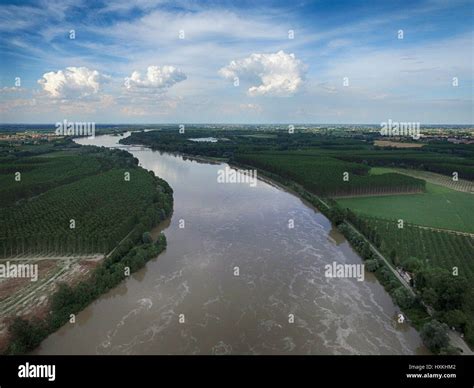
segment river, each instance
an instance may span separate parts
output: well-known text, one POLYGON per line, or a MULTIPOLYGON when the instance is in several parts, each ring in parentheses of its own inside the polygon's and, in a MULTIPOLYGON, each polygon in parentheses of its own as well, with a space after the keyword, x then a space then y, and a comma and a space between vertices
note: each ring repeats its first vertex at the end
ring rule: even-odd
POLYGON ((79 313, 74 324, 67 324, 46 339, 34 353, 40 354, 427 354, 417 331, 405 323, 397 323, 398 308, 372 274, 366 272, 365 280, 326 278, 324 265, 330 263, 362 263, 360 258, 326 218, 289 192, 262 180, 254 187, 244 183, 217 183, 217 173, 226 165, 199 162, 145 148, 117 145, 121 137, 105 135, 94 139, 80 138, 77 143, 128 149, 139 160, 140 165, 166 180, 174 190, 174 213, 164 232, 169 246, 160 256, 148 262, 146 266, 79 313), (290 218, 294 221, 294 228, 288 228, 290 218))

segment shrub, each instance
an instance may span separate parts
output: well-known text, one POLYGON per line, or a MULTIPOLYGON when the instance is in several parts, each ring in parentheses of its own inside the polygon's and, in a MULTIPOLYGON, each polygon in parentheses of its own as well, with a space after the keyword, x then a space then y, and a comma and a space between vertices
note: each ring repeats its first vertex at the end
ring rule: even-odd
POLYGON ((400 286, 402 287, 397 288, 393 293, 393 296, 397 304, 402 308, 409 308, 413 305, 415 300, 411 293, 404 287, 400 286))
POLYGON ((439 353, 443 348, 447 348, 449 344, 448 330, 449 330, 447 325, 436 320, 432 320, 424 325, 422 329, 420 334, 423 341, 428 348, 434 353, 439 353))

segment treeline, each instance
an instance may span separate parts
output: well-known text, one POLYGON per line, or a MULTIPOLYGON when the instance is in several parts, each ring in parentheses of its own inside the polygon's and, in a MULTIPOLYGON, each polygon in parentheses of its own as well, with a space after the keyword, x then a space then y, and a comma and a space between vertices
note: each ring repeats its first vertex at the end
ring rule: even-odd
POLYGON ((212 157, 231 158, 237 154, 268 152, 279 152, 298 151, 302 154, 308 153, 319 156, 327 156, 347 161, 374 166, 386 166, 419 169, 451 176, 453 172, 458 172, 460 179, 474 180, 474 144, 455 144, 438 141, 430 143, 425 143, 423 147, 409 150, 396 148, 378 147, 371 144, 373 138, 357 132, 348 134, 344 132, 338 135, 330 132, 322 132, 316 133, 305 130, 295 129, 293 134, 284 129, 248 130, 233 130, 185 129, 184 133, 179 133, 179 126, 164 128, 158 131, 140 132, 135 132, 130 136, 119 141, 123 144, 143 144, 162 151, 175 152, 212 157), (193 142, 189 138, 212 137, 219 139, 217 143, 193 142))
MULTIPOLYGON (((360 151, 334 156, 339 159, 351 162, 362 163, 366 163, 372 166, 378 166, 408 168, 417 169, 438 173, 452 177, 454 172, 457 172, 459 179, 474 180, 474 160, 469 153, 450 154, 443 152, 438 153, 425 151, 422 148, 410 151, 397 149, 386 149, 382 148, 377 150, 360 151), (468 154, 468 158, 463 156, 468 154)), ((429 149, 433 151, 434 147, 429 149)), ((453 149, 456 146, 452 145, 453 149)))
POLYGON ((363 195, 378 195, 400 193, 408 193, 423 192, 426 183, 422 180, 394 173, 378 175, 368 175, 369 167, 363 164, 347 162, 333 158, 313 155, 303 155, 296 153, 282 153, 236 154, 234 160, 240 163, 263 169, 277 174, 287 179, 291 179, 301 184, 307 189, 318 195, 335 197, 340 196, 363 195))
POLYGON ((311 147, 326 149, 345 150, 364 149, 371 148, 366 142, 350 138, 339 138, 313 133, 296 131, 290 135, 288 129, 272 130, 220 130, 198 129, 185 129, 185 133, 179 133, 179 126, 172 128, 168 127, 158 131, 140 132, 134 132, 128 137, 120 140, 120 144, 143 144, 154 149, 173 153, 174 152, 211 157, 230 158, 237 153, 268 151, 288 151, 311 147), (191 138, 204 138, 213 137, 218 139, 216 143, 190 141, 191 138))

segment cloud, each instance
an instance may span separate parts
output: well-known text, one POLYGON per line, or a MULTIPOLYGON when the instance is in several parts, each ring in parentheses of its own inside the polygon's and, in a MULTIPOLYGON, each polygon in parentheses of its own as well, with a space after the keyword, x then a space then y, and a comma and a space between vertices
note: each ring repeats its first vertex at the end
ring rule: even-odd
POLYGON ((44 91, 54 98, 62 98, 66 99, 75 98, 81 98, 96 94, 100 91, 101 82, 109 80, 107 76, 101 74, 96 70, 91 70, 86 67, 67 67, 66 69, 55 72, 50 72, 43 74, 42 78, 38 80, 44 91))
POLYGON ((13 93, 21 93, 25 91, 23 88, 14 86, 15 87, 5 87, 7 86, 0 88, 0 94, 13 93))
POLYGON ((292 54, 288 54, 283 51, 278 51, 277 53, 269 54, 252 54, 248 57, 243 59, 231 61, 229 65, 220 69, 219 74, 227 79, 234 79, 237 77, 241 80, 259 84, 249 87, 248 94, 252 96, 265 95, 272 95, 285 96, 293 94, 299 89, 303 81, 306 66, 292 54))
POLYGON ((155 91, 166 90, 175 84, 184 80, 187 78, 184 73, 173 66, 166 66, 148 66, 146 75, 142 77, 141 73, 137 71, 133 72, 130 77, 125 77, 124 85, 129 91, 137 88, 148 89, 155 91))
POLYGON ((261 113, 262 111, 262 107, 258 104, 246 103, 248 104, 240 104, 240 109, 244 111, 257 113, 261 113))
POLYGON ((150 116, 166 116, 173 112, 178 106, 179 99, 167 99, 159 100, 158 105, 156 102, 152 103, 149 101, 143 99, 139 101, 134 101, 129 105, 124 106, 120 109, 120 113, 125 116, 131 117, 150 116))
POLYGON ((128 106, 121 108, 121 113, 127 116, 144 116, 148 115, 148 114, 147 110, 141 107, 131 107, 128 106))

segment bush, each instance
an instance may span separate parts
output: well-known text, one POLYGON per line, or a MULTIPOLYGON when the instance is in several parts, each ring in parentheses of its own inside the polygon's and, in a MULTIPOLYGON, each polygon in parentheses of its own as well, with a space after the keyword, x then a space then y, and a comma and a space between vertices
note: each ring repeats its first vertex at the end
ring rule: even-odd
POLYGON ((410 272, 418 272, 423 266, 423 262, 419 259, 415 257, 412 256, 400 261, 401 266, 406 270, 410 272))
POLYGON ((443 348, 441 349, 439 354, 442 355, 460 355, 460 350, 457 348, 453 346, 448 345, 446 348, 443 348))
POLYGON ((443 316, 442 321, 446 323, 449 327, 453 327, 457 330, 464 332, 465 326, 467 322, 467 319, 465 313, 460 310, 453 310, 446 312, 443 316))
POLYGON ((146 244, 148 243, 152 243, 153 241, 151 234, 148 232, 144 232, 142 235, 142 242, 146 244))
POLYGON ((9 328, 12 338, 8 352, 11 354, 22 354, 31 349, 33 349, 39 345, 43 339, 46 333, 44 326, 40 321, 28 321, 22 318, 16 318, 9 328))
POLYGON ((420 334, 423 341, 428 348, 434 353, 438 354, 443 349, 449 347, 449 342, 448 331, 449 329, 447 325, 436 320, 432 320, 424 325, 422 329, 420 334))
POLYGON ((380 264, 378 260, 376 259, 369 259, 371 260, 367 260, 365 264, 368 271, 370 272, 374 272, 379 268, 380 264))
POLYGON ((393 296, 398 306, 399 306, 403 309, 405 308, 409 308, 414 305, 415 300, 413 296, 406 288, 402 286, 398 288, 393 292, 393 296))

